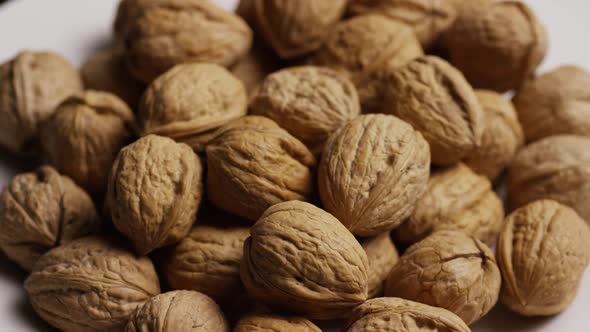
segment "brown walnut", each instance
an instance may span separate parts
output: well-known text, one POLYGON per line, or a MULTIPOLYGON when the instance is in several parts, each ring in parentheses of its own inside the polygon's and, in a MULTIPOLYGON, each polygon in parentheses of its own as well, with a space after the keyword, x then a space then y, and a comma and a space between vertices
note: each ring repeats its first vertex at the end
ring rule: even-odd
POLYGON ((372 298, 380 296, 383 294, 384 287, 383 283, 387 278, 391 270, 399 260, 399 254, 390 237, 390 232, 386 232, 375 237, 363 239, 360 242, 367 255, 369 264, 369 286, 368 297, 372 298))
POLYGON ((274 315, 263 314, 259 315, 253 315, 247 316, 239 320, 233 330, 233 332, 250 332, 254 331, 261 332, 321 332, 322 330, 310 321, 304 318, 296 317, 285 317, 274 315))
POLYGON ((273 72, 280 70, 283 64, 268 48, 256 41, 255 41, 249 53, 239 60, 236 64, 231 67, 232 74, 242 82, 247 92, 248 96, 252 96, 257 90, 266 77, 273 72))

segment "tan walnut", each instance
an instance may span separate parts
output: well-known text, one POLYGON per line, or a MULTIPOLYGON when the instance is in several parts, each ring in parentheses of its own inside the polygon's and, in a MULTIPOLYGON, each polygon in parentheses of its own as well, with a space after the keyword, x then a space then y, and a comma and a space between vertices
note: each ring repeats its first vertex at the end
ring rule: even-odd
POLYGON ((300 314, 311 319, 332 319, 346 317, 352 308, 367 299, 368 283, 368 259, 362 247, 354 237, 338 220, 328 213, 308 203, 297 201, 290 201, 277 204, 269 208, 249 231, 251 235, 244 244, 244 256, 241 266, 241 278, 248 292, 253 299, 277 308, 300 314))
POLYGON ((360 114, 360 106, 358 96, 354 85, 344 76, 337 72, 327 68, 308 66, 288 68, 269 75, 263 82, 259 90, 253 97, 250 104, 250 113, 268 117, 276 121, 279 125, 304 143, 312 152, 320 153, 327 138, 340 127, 360 114))
POLYGON ((259 315, 253 315, 247 316, 239 320, 234 327, 233 332, 250 332, 254 331, 261 332, 321 332, 322 330, 309 320, 299 317, 285 317, 267 314, 261 314, 259 315))
POLYGON ((461 232, 453 231, 440 231, 413 245, 402 255, 398 264, 392 269, 385 286, 385 296, 394 296, 446 309, 456 314, 468 325, 476 321, 489 312, 496 303, 500 292, 501 280, 500 272, 492 252, 484 243, 461 232))
POLYGON ((187 145, 175 142, 168 138, 153 135, 149 135, 122 149, 112 167, 108 188, 107 198, 114 226, 130 240, 139 254, 146 254, 157 248, 178 242, 188 234, 196 218, 202 195, 202 167, 199 158, 187 145))
POLYGON ((70 97, 57 107, 54 113, 43 126, 41 131, 42 145, 46 157, 58 170, 72 178, 75 182, 88 191, 91 195, 102 198, 106 190, 109 170, 120 149, 132 140, 135 126, 133 113, 125 103, 117 97, 109 93, 88 90, 70 97))
POLYGON ((330 137, 325 146, 319 168, 318 175, 319 191, 321 200, 325 209, 336 217, 356 236, 374 236, 390 230, 402 223, 412 213, 415 204, 426 188, 430 170, 430 151, 427 143, 419 132, 415 131, 410 125, 393 116, 378 114, 371 114, 358 117, 350 122, 330 137))
POLYGON ((100 224, 99 219, 91 198, 69 178, 61 175, 54 168, 43 166, 33 172, 20 174, 14 177, 11 182, 2 192, 0 196, 0 246, 6 255, 27 271, 32 270, 34 264, 42 254, 54 247, 67 243, 75 239, 98 231, 100 224))
POLYGON ((231 67, 232 74, 244 84, 248 96, 252 96, 267 76, 273 72, 280 70, 283 66, 282 60, 281 62, 272 51, 257 41, 255 41, 249 53, 239 60, 236 64, 231 67))
POLYGON ((212 331, 221 332, 230 332, 229 325, 225 318, 223 313, 216 303, 210 298, 204 294, 193 291, 182 290, 178 291, 172 291, 158 295, 150 299, 135 310, 124 330, 126 332, 208 332, 212 331))
POLYGON ((384 289, 383 285, 393 267, 399 260, 399 254, 390 237, 390 232, 386 232, 371 238, 367 238, 360 240, 360 242, 367 255, 369 264, 369 286, 368 297, 371 298, 377 297, 382 295, 384 289))
POLYGON ((54 112, 54 108, 65 98, 82 90, 82 82, 75 68, 65 59, 59 55, 48 52, 37 52, 25 51, 20 53, 14 58, 0 66, 0 145, 11 152, 26 154, 35 152, 38 144, 38 137, 40 125, 54 112))
POLYGON ((411 125, 423 135, 430 145, 433 163, 442 166, 455 164, 477 148, 481 143, 485 119, 483 111, 472 88, 459 71, 442 59, 432 56, 426 56, 414 60, 405 66, 390 73, 387 78, 385 101, 382 106, 382 111, 397 116, 411 125))
POLYGON ((510 165, 508 172, 508 201, 512 210, 539 199, 551 199, 573 208, 583 218, 590 223, 590 170, 590 138, 586 137, 565 135, 559 135, 546 138, 529 145, 519 151, 510 165))
POLYGON ((53 326, 67 332, 94 331, 118 331, 122 330, 135 309, 153 296, 159 294, 160 290, 158 278, 152 262, 147 257, 138 257, 123 249, 118 243, 98 237, 88 237, 73 241, 50 251, 38 260, 33 271, 24 284, 31 303, 37 314, 53 326))

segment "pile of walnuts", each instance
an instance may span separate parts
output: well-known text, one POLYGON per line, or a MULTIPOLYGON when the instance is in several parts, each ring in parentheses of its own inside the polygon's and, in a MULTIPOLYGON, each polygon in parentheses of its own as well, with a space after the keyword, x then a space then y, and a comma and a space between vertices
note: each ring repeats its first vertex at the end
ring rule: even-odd
POLYGON ((466 332, 499 302, 525 317, 557 315, 573 301, 590 256, 590 72, 568 65, 539 76, 536 70, 547 52, 547 34, 533 12, 522 1, 462 0, 242 0, 235 15, 206 0, 122 0, 116 16, 112 47, 89 58, 79 72, 57 53, 24 51, 0 66, 0 147, 18 157, 38 161, 38 169, 15 176, 0 195, 0 246, 8 257, 30 273, 24 285, 34 310, 48 323, 62 331, 279 331, 318 331, 326 319, 348 331, 409 332, 432 331, 466 332), (494 189, 507 183, 507 207, 494 189), (512 101, 501 94, 514 90, 512 101))

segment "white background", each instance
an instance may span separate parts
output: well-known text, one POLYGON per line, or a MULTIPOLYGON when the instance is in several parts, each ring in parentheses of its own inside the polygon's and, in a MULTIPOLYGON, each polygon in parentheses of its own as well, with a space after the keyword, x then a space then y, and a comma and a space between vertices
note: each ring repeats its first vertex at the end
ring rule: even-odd
MULTIPOLYGON (((52 50, 64 55, 76 65, 80 65, 86 57, 109 42, 111 34, 111 23, 118 0, 13 0, 0 6, 0 63, 10 59, 21 49, 52 50)), ((550 51, 540 70, 542 72, 562 64, 576 64, 590 70, 590 22, 588 18, 590 14, 590 0, 530 0, 525 2, 530 4, 547 27, 550 37, 550 51)), ((524 319, 512 314, 501 306, 472 327, 474 332, 505 332, 528 331, 557 332, 590 332, 590 272, 587 272, 575 302, 565 313, 553 318, 524 319)), ((0 255, 0 331, 51 331, 46 325, 38 320, 28 305, 22 286, 25 275, 4 257, 0 255)), ((14 173, 31 167, 0 153, 0 187, 4 187, 14 173)), ((217 0, 225 9, 232 9, 235 5, 235 0, 217 0)))

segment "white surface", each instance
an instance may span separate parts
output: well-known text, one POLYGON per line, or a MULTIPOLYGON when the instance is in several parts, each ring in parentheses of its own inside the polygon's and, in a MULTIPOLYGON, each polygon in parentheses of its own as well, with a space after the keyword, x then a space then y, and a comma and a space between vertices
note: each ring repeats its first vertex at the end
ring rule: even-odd
MULTIPOLYGON (((109 42, 113 16, 118 0, 13 0, 0 7, 0 62, 4 62, 22 49, 51 50, 61 53, 78 66, 94 50, 109 42)), ((545 71, 561 64, 571 63, 590 69, 590 45, 587 41, 587 35, 590 30, 590 22, 587 17, 590 12, 590 0, 530 0, 525 2, 530 4, 547 27, 550 37, 550 52, 540 71, 545 71)), ((512 314, 500 305, 480 322, 473 326, 473 332, 517 332, 521 331, 562 332, 590 332, 590 270, 585 276, 576 300, 568 310, 559 316, 543 319, 524 319, 512 314)), ((21 286, 26 276, 4 257, 0 255, 0 331, 11 331, 18 332, 51 330, 37 319, 28 304, 21 286)), ((27 167, 0 153, 0 187, 4 186, 16 171, 21 171, 27 167)), ((234 0, 217 0, 224 8, 231 9, 234 5, 234 0)))

